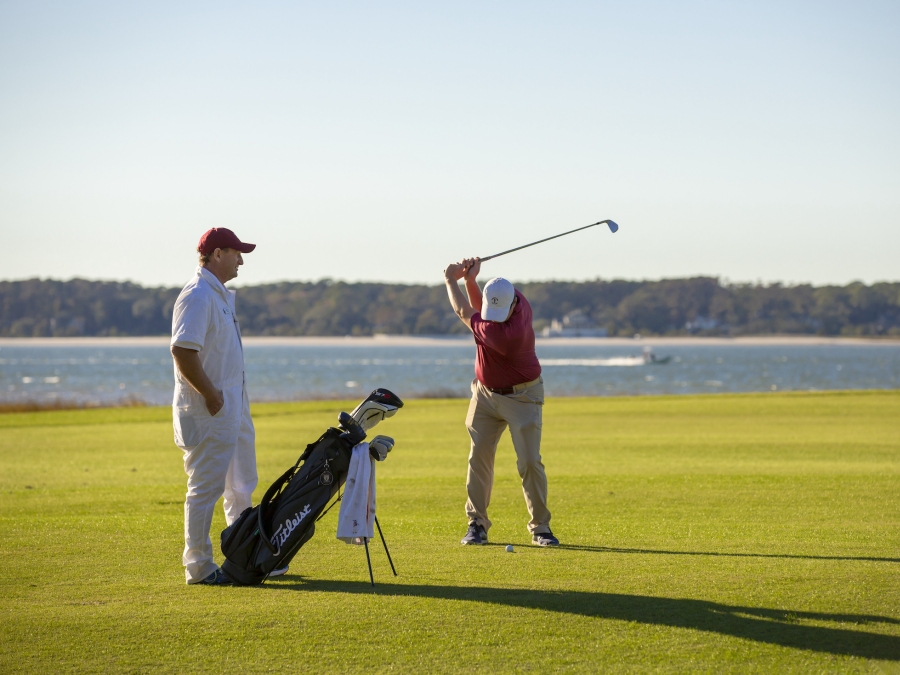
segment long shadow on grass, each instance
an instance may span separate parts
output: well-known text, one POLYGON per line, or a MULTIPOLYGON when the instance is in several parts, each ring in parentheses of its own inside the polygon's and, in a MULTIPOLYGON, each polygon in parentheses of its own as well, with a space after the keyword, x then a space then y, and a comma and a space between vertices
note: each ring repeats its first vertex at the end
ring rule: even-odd
POLYGON ((569 591, 546 591, 488 587, 382 584, 373 588, 366 582, 318 581, 294 582, 289 576, 282 581, 270 584, 268 588, 304 591, 424 597, 446 600, 482 602, 524 608, 698 630, 741 638, 780 646, 846 656, 900 661, 900 637, 843 628, 805 625, 799 621, 833 622, 862 624, 900 624, 900 620, 884 616, 803 612, 753 607, 732 606, 707 601, 634 595, 569 591))
MULTIPOLYGON (((572 545, 564 544, 559 547, 561 549, 607 553, 636 554, 667 555, 698 556, 727 557, 762 558, 799 559, 849 561, 866 561, 900 563, 900 558, 875 557, 867 556, 835 556, 817 555, 746 553, 699 551, 683 551, 630 548, 572 545)), ((503 546, 503 544, 487 544, 490 545, 503 546)))

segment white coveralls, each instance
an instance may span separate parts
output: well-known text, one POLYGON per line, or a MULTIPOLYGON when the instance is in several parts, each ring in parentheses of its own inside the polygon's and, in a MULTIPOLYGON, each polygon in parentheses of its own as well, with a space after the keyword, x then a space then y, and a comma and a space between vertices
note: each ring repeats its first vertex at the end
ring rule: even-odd
POLYGON ((210 272, 201 266, 179 295, 174 308, 171 345, 198 351, 202 367, 212 382, 224 395, 224 406, 213 417, 209 414, 203 397, 181 376, 176 365, 173 407, 174 442, 184 453, 184 467, 188 477, 186 498, 183 560, 188 584, 199 582, 217 570, 214 560, 210 532, 215 504, 223 494, 226 522, 230 525, 251 503, 251 495, 258 482, 255 453, 255 431, 249 410, 249 403, 245 387, 244 363, 240 330, 234 307, 235 292, 229 290, 210 272))

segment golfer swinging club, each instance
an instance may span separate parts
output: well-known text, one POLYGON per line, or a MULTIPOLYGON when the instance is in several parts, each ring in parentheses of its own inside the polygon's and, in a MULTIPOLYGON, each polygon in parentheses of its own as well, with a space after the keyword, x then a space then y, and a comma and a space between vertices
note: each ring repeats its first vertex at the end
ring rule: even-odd
POLYGON ((224 585, 232 583, 214 561, 210 532, 215 504, 223 494, 226 522, 230 525, 251 503, 251 495, 258 482, 255 452, 255 430, 250 414, 245 382, 241 335, 235 308, 235 292, 227 290, 223 284, 237 277, 243 254, 255 250, 255 245, 241 242, 233 232, 225 228, 212 228, 202 236, 199 243, 200 264, 195 275, 182 290, 174 307, 171 346, 175 367, 175 385, 173 405, 173 422, 176 445, 183 451, 184 467, 188 477, 185 513, 183 562, 188 584, 224 585))
POLYGON ((475 374, 466 422, 471 441, 468 469, 466 514, 469 521, 468 531, 461 541, 463 545, 486 544, 491 523, 487 513, 493 481, 495 455, 498 442, 505 428, 509 427, 515 451, 525 499, 531 518, 528 524, 533 544, 541 546, 558 546, 559 542, 549 529, 551 515, 547 507, 547 480, 540 453, 540 449, 544 395, 540 364, 536 356, 531 307, 523 295, 507 280, 499 277, 488 281, 482 294, 476 282, 480 267, 480 258, 470 258, 447 266, 444 275, 449 297, 453 310, 474 334, 477 350, 475 374), (458 280, 465 278, 468 302, 459 287, 458 280))

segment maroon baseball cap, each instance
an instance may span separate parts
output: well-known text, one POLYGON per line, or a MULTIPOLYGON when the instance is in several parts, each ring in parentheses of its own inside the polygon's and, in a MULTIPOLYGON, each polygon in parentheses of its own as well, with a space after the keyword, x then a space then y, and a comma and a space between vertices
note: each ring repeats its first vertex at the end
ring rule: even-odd
POLYGON ((237 236, 230 230, 226 228, 212 228, 202 235, 198 245, 198 252, 202 255, 207 255, 213 252, 217 248, 226 248, 235 249, 243 253, 247 253, 252 252, 257 245, 248 243, 241 242, 237 236))

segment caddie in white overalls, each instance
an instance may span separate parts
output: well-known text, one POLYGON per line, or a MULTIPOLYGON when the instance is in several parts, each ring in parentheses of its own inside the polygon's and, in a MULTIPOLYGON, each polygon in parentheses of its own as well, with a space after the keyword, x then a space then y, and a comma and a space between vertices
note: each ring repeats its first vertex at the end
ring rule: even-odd
POLYGON ((256 245, 243 243, 227 228, 213 228, 203 235, 199 243, 200 263, 196 274, 183 288, 174 307, 171 348, 175 364, 175 385, 173 405, 174 442, 183 452, 185 470, 188 476, 185 515, 183 562, 188 584, 200 583, 217 585, 231 583, 214 561, 210 532, 215 504, 223 494, 226 523, 231 524, 251 503, 251 495, 258 482, 255 451, 255 430, 250 414, 245 382, 242 343, 235 307, 235 292, 226 289, 224 283, 236 277, 243 260, 241 254, 251 252, 256 245))

